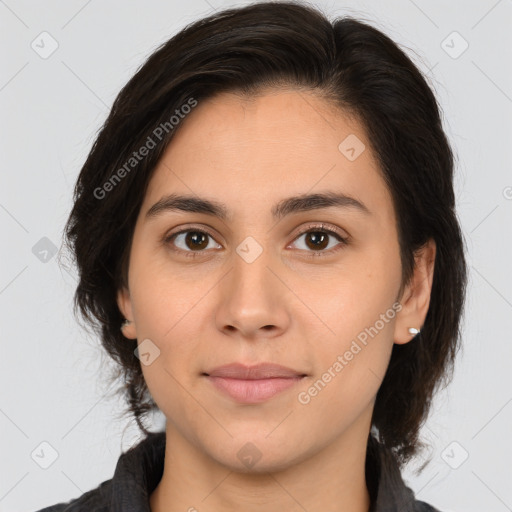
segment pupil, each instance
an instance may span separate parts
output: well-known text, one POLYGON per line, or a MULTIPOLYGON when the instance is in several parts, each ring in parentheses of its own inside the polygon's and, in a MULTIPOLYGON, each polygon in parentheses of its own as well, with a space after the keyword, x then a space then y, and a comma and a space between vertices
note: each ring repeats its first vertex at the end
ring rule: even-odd
POLYGON ((327 238, 326 234, 321 232, 311 232, 310 235, 310 239, 313 240, 313 245, 315 249, 322 248, 323 248, 325 244, 323 244, 327 238))
POLYGON ((202 248, 203 248, 208 245, 206 238, 206 236, 204 233, 196 232, 192 232, 187 235, 187 243, 190 242, 197 247, 202 248), (201 243, 201 237, 203 243, 201 243), (205 241, 206 239, 206 243, 204 243, 205 241))

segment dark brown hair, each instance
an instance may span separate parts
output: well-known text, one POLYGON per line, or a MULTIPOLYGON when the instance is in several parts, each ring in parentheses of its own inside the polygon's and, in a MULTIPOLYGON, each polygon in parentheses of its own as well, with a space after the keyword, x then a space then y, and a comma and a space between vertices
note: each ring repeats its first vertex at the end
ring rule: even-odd
POLYGON ((136 340, 127 340, 119 330, 123 319, 116 302, 117 289, 127 284, 127 271, 133 230, 150 179, 159 160, 180 124, 170 122, 171 116, 182 117, 183 107, 223 92, 233 92, 249 98, 268 88, 286 87, 314 92, 361 121, 392 197, 396 215, 402 267, 402 291, 413 273, 415 252, 432 238, 437 248, 430 305, 421 333, 411 342, 393 347, 390 363, 376 399, 372 422, 383 444, 394 452, 401 465, 423 446, 417 434, 427 416, 434 392, 451 378, 460 339, 460 326, 467 280, 464 242, 456 215, 453 183, 454 157, 442 127, 439 105, 425 79, 409 58, 391 39, 369 24, 346 16, 330 22, 323 13, 303 2, 260 2, 240 8, 227 9, 190 24, 154 51, 118 94, 78 177, 74 193, 74 204, 66 226, 66 242, 77 262, 79 278, 74 305, 99 334, 104 347, 119 366, 115 378, 122 377, 129 407, 143 433, 148 433, 141 419, 156 406, 145 384, 138 358, 134 354, 136 340), (136 150, 145 145, 150 138, 159 142, 131 168, 126 165, 136 150))

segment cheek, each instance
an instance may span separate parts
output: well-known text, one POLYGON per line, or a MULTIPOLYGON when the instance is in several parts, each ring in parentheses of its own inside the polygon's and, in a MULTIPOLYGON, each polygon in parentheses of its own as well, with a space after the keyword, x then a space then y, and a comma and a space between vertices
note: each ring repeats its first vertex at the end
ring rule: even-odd
MULTIPOLYGON (((151 304, 147 304, 143 326, 145 338, 150 338, 158 348, 156 350, 158 355, 150 365, 141 365, 144 378, 148 388, 155 402, 168 418, 186 418, 197 413, 196 409, 197 405, 193 399, 201 370, 199 356, 202 349, 200 345, 200 332, 193 321, 195 317, 191 313, 187 314, 190 308, 185 305, 168 304, 169 308, 163 307, 158 311, 151 309, 151 304)), ((160 307, 163 302, 154 302, 155 308, 160 307)))
POLYGON ((146 366, 141 357, 141 368, 150 393, 161 410, 177 409, 186 399, 182 386, 189 390, 193 384, 193 377, 196 369, 200 327, 197 315, 201 313, 201 294, 197 287, 180 285, 179 281, 160 265, 148 265, 141 267, 133 286, 132 293, 133 314, 136 322, 139 353, 143 352, 143 343, 147 344, 150 352, 157 354, 152 363, 146 366))
POLYGON ((334 342, 318 344, 315 351, 316 357, 315 373, 300 390, 297 400, 306 420, 311 423, 321 425, 324 430, 333 434, 348 427, 373 401, 383 380, 389 361, 393 344, 393 330, 395 310, 383 308, 384 320, 380 320, 379 315, 367 314, 359 325, 354 322, 348 327, 342 319, 338 322, 339 334, 334 342))
POLYGON ((400 306, 394 302, 400 285, 400 263, 394 251, 383 251, 377 247, 372 251, 360 252, 346 259, 339 271, 331 272, 331 279, 319 279, 317 284, 310 287, 309 304, 323 322, 322 330, 325 334, 328 345, 332 345, 334 349, 341 349, 361 334, 363 340, 365 330, 374 327, 379 331, 380 338, 389 338, 392 334, 396 311, 400 306))
POLYGON ((135 254, 131 263, 130 288, 133 312, 137 323, 138 334, 164 341, 168 334, 172 336, 172 332, 179 323, 193 308, 200 298, 201 287, 191 283, 187 285, 177 270, 175 266, 170 265, 165 256, 165 252, 160 249, 153 252, 148 250, 135 254))
POLYGON ((197 357, 198 347, 201 337, 201 323, 206 315, 197 290, 189 289, 187 293, 181 291, 173 281, 171 289, 166 285, 165 280, 160 279, 158 287, 150 287, 139 294, 136 310, 134 315, 137 323, 137 336, 140 344, 144 339, 149 339, 156 345, 159 356, 156 364, 146 368, 149 378, 156 372, 162 374, 164 378, 179 377, 180 381, 187 377, 195 370, 194 361, 197 357))
POLYGON ((337 404, 341 411, 358 409, 362 403, 367 404, 377 392, 387 369, 393 345, 394 329, 397 314, 402 306, 395 300, 400 284, 400 265, 397 254, 393 249, 387 250, 375 247, 374 251, 367 251, 358 258, 355 258, 340 271, 335 280, 325 281, 321 294, 317 289, 311 297, 317 297, 312 302, 312 310, 315 306, 323 323, 322 329, 325 334, 321 344, 315 343, 311 350, 316 356, 316 385, 306 393, 305 400, 316 401, 316 408, 329 403, 337 404))

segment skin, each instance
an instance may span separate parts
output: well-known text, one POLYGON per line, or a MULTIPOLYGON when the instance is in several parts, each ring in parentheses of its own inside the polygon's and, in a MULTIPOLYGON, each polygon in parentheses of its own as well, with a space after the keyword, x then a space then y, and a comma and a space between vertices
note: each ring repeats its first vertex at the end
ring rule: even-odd
POLYGON ((123 328, 124 335, 140 343, 148 337, 161 352, 150 365, 141 365, 150 393, 167 419, 165 464, 162 480, 149 499, 152 512, 198 512, 368 511, 370 504, 364 469, 367 441, 375 398, 389 362, 393 343, 408 343, 414 337, 407 328, 421 328, 428 311, 436 246, 431 241, 418 256, 414 276, 399 298, 401 266, 394 208, 362 125, 311 92, 281 89, 265 91, 247 101, 227 92, 202 102, 184 119, 153 174, 136 224, 130 255, 128 287, 118 291, 118 308, 132 323, 123 328), (236 361, 250 365, 265 361, 281 364, 308 375, 294 387, 260 404, 241 404, 218 392, 202 374, 213 367, 236 361), (271 217, 271 206, 288 196, 332 190, 350 195, 367 205, 371 215, 349 208, 327 208, 292 214, 277 221, 271 217), (298 395, 319 380, 364 328, 371 326, 400 298, 401 309, 307 405, 299 402, 298 395), (148 220, 144 216, 150 207, 168 193, 192 194, 225 203, 233 216, 227 222, 203 213, 168 211, 148 220), (325 257, 309 257, 315 248, 310 235, 298 233, 319 221, 338 228, 351 241, 335 252, 341 242, 332 234, 321 248, 325 257), (215 234, 204 241, 186 243, 185 234, 168 243, 161 242, 167 233, 206 228, 215 234), (355 134, 367 148, 352 162, 337 147, 350 134, 355 134), (262 254, 249 264, 235 250, 250 235, 262 247, 262 254), (261 458, 249 469, 236 455, 249 442, 258 448, 261 458), (185 257, 186 251, 199 253, 195 259, 185 257))

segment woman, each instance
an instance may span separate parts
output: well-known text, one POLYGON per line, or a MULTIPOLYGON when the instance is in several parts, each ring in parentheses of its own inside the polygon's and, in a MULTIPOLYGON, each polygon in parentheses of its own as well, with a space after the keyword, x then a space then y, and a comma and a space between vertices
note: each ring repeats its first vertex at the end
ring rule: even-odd
POLYGON ((415 65, 385 34, 350 17, 332 21, 306 4, 264 2, 221 12, 189 25, 155 51, 120 93, 79 175, 66 235, 80 272, 75 305, 100 331, 103 345, 122 370, 129 406, 145 437, 120 457, 113 478, 67 504, 45 508, 45 512, 65 510, 160 511, 429 511, 437 509, 417 499, 401 478, 400 468, 422 448, 418 435, 438 386, 448 381, 458 347, 466 283, 465 248, 455 209, 452 154, 434 95, 415 65), (157 408, 166 416, 165 432, 151 433, 144 425, 145 414, 157 408))

